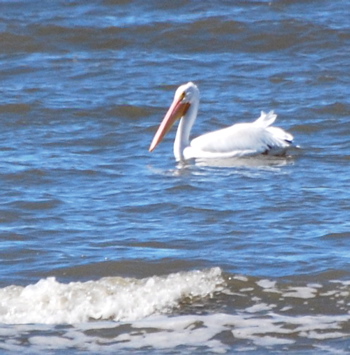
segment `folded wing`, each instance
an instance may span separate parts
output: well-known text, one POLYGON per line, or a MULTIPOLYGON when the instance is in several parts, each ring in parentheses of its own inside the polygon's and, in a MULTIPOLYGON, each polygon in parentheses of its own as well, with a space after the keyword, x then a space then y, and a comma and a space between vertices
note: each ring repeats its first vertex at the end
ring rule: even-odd
POLYGON ((260 154, 284 154, 286 149, 289 147, 293 139, 292 135, 277 127, 271 127, 277 117, 272 110, 271 112, 267 113, 262 112, 260 117, 255 121, 251 123, 239 123, 229 127, 202 135, 192 140, 190 146, 186 148, 185 154, 186 158, 207 157, 236 157, 260 154))

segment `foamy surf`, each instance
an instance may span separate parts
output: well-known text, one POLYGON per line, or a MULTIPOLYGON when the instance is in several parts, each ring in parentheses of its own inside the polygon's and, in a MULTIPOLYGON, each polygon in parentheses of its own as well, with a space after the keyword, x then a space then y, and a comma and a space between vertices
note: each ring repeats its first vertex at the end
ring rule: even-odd
POLYGON ((74 351, 86 351, 94 353, 123 353, 150 351, 156 354, 165 354, 177 351, 186 354, 200 353, 265 352, 270 350, 277 354, 302 348, 304 354, 343 354, 342 348, 348 349, 350 316, 349 307, 349 280, 333 280, 324 283, 290 282, 273 279, 251 277, 243 275, 223 274, 219 267, 205 270, 176 273, 142 279, 114 277, 103 278, 97 281, 61 283, 53 278, 44 279, 35 284, 24 287, 10 286, 0 290, 0 350, 20 353, 38 353, 74 351))
POLYGON ((27 324, 31 323, 44 324, 75 324, 95 320, 131 321, 145 318, 154 314, 164 314, 177 307, 182 300, 206 297, 222 288, 223 282, 221 268, 213 268, 208 270, 174 273, 162 277, 157 276, 141 279, 114 277, 107 277, 96 281, 61 283, 52 277, 41 280, 37 283, 23 287, 19 286, 9 286, 0 290, 0 322, 8 324, 27 324))
POLYGON ((234 348, 235 352, 250 353, 264 349, 276 350, 276 353, 284 354, 287 346, 292 350, 295 343, 311 349, 311 354, 343 354, 347 352, 338 352, 338 345, 333 344, 334 339, 347 341, 348 335, 341 330, 342 324, 349 323, 350 315, 327 316, 323 315, 315 316, 290 316, 269 312, 263 317, 256 317, 248 313, 236 314, 217 313, 202 315, 154 315, 144 319, 127 322, 120 322, 106 321, 81 323, 74 326, 30 325, 30 324, 0 327, 0 337, 2 341, 0 349, 21 353, 28 349, 30 353, 47 353, 47 351, 69 351, 73 349, 95 353, 126 353, 149 350, 153 353, 160 354, 172 353, 176 351, 183 354, 192 354, 194 349, 200 350, 204 353, 231 353, 234 348))

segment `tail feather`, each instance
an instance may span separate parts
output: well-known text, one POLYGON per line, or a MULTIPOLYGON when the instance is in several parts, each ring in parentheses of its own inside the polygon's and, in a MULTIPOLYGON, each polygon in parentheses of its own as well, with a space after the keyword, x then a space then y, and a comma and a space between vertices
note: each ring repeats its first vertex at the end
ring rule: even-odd
POLYGON ((277 138, 284 141, 289 144, 292 144, 294 137, 289 133, 278 127, 269 127, 266 129, 270 132, 277 138))

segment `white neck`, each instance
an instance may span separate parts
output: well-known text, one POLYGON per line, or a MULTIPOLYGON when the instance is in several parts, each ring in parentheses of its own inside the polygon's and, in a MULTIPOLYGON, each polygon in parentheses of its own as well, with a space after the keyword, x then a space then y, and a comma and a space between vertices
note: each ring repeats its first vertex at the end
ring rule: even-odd
POLYGON ((188 110, 185 115, 180 120, 175 139, 174 144, 174 154, 176 161, 184 160, 184 149, 190 145, 190 133, 193 125, 196 119, 198 110, 199 103, 199 99, 195 99, 191 104, 188 110))

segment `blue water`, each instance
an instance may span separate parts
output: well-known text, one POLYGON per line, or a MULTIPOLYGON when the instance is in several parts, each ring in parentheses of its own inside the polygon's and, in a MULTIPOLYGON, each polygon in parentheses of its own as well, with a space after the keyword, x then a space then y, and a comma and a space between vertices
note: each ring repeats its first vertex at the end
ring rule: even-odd
POLYGON ((349 161, 350 154, 349 47, 349 5, 343 1, 302 1, 172 2, 106 1, 83 3, 75 1, 40 2, 3 1, 0 17, 0 127, 1 135, 0 214, 2 247, 0 253, 0 336, 4 342, 0 349, 11 352, 80 351, 157 351, 161 353, 188 352, 192 354, 215 351, 257 353, 273 352, 330 353, 349 350, 349 283, 350 192, 349 161), (152 154, 148 152, 151 140, 173 98, 176 87, 188 81, 195 81, 201 92, 199 115, 192 132, 194 136, 239 122, 253 121, 264 111, 274 110, 279 115, 275 124, 294 135, 297 147, 285 158, 262 158, 204 164, 192 161, 184 165, 176 164, 172 151, 174 128, 152 154), (108 316, 91 317, 91 304, 84 310, 67 301, 67 308, 51 307, 56 301, 84 299, 90 288, 96 290, 96 300, 102 304, 111 294, 136 295, 129 307, 143 310, 134 317, 126 316, 128 307, 120 305, 120 316, 114 311, 117 301, 111 301, 108 316), (206 338, 195 332, 198 343, 190 344, 189 328, 178 324, 206 324, 206 338), (253 338, 248 324, 239 335, 236 329, 248 319, 267 327, 253 338), (159 340, 170 333, 176 335, 186 334, 180 344, 169 340, 169 347, 162 347, 159 340), (105 292, 104 277, 112 277, 112 285, 122 285, 120 291, 105 292), (144 329, 144 344, 134 337, 135 329, 144 329), (31 312, 31 299, 38 299, 35 319, 31 312), (168 294, 149 307, 161 290, 168 294), (93 338, 87 338, 87 327, 92 327, 93 338), (107 338, 111 341, 102 348, 97 346, 107 338), (198 280, 188 275, 198 269, 198 280), (72 336, 69 324, 77 324, 72 336), (286 333, 277 331, 281 322, 286 333), (273 323, 264 323, 268 314, 273 323), (33 292, 29 298, 23 298, 26 292, 33 292), (152 328, 160 338, 155 341, 152 328), (128 289, 141 283, 140 289, 128 289), (308 319, 310 328, 302 327, 308 319), (292 327, 295 332, 285 336, 292 327))

